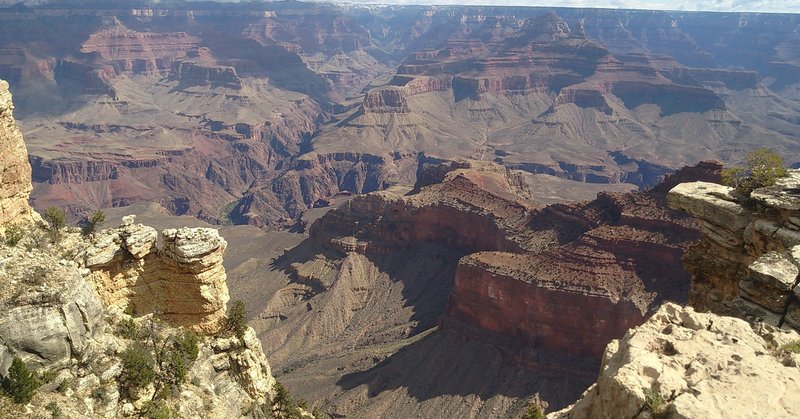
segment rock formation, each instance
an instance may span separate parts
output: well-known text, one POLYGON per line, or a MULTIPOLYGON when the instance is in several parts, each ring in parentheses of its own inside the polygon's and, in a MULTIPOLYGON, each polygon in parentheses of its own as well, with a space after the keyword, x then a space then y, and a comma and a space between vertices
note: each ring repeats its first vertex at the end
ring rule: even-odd
POLYGON ((69 367, 71 360, 83 360, 93 350, 92 346, 98 335, 103 333, 105 325, 103 305, 91 287, 83 278, 76 263, 58 260, 42 252, 25 252, 18 249, 4 249, 1 254, 3 262, 0 272, 5 292, 2 303, 4 315, 0 318, 0 335, 2 339, 0 346, 0 375, 5 376, 14 356, 20 356, 51 368, 69 367))
POLYGON ((695 312, 692 308, 667 303, 643 324, 629 331, 622 339, 611 342, 606 349, 598 379, 573 406, 547 416, 552 419, 562 418, 619 417, 641 418, 756 417, 788 418, 800 415, 796 397, 800 388, 800 354, 784 348, 800 341, 800 335, 763 324, 752 325, 742 319, 695 312))
POLYGON ((797 298, 797 291, 800 244, 800 200, 796 194, 800 183, 800 172, 791 170, 788 177, 780 179, 775 186, 757 189, 748 200, 736 194, 732 188, 716 184, 700 182, 681 184, 670 191, 668 198, 671 207, 683 210, 703 221, 703 239, 688 251, 684 259, 687 268, 693 275, 689 303, 699 310, 710 310, 716 313, 761 320, 772 325, 800 328, 800 303, 797 298))
MULTIPOLYGON (((437 343, 464 340, 502 352, 504 361, 536 373, 525 378, 505 376, 511 388, 559 388, 545 396, 556 406, 565 406, 580 385, 587 385, 607 343, 643 322, 663 300, 686 302, 690 275, 681 268, 680 256, 699 235, 699 222, 665 207, 665 192, 678 181, 718 179, 720 165, 710 162, 682 170, 667 180, 668 184, 650 191, 624 194, 600 193, 595 201, 541 206, 532 201, 522 174, 492 163, 462 160, 437 162, 434 158, 421 165, 415 190, 403 196, 388 190, 351 198, 310 225, 308 240, 275 260, 275 271, 287 274, 286 285, 274 293, 258 316, 261 339, 281 343, 271 348, 270 358, 289 371, 284 379, 308 397, 325 397, 322 409, 340 415, 355 415, 372 408, 399 407, 405 415, 430 414, 429 407, 459 403, 513 414, 502 395, 481 393, 465 381, 457 394, 482 394, 486 402, 471 402, 462 397, 445 398, 435 390, 422 390, 414 373, 398 372, 398 368, 416 357, 441 356, 437 343), (360 352, 349 349, 354 341, 381 354, 399 341, 408 346, 365 371, 357 368, 360 352), (406 386, 431 398, 430 404, 404 408, 408 395, 399 390, 406 386), (366 384, 374 398, 352 405, 361 387, 352 382, 366 384), (322 373, 321 383, 336 382, 337 386, 323 384, 313 389, 303 380, 322 373)), ((468 372, 444 370, 432 365, 431 376, 444 378, 468 372)), ((454 356, 465 359, 478 355, 466 349, 454 356)))
POLYGON ((104 230, 95 236, 90 244, 83 252, 83 266, 91 270, 90 279, 105 305, 130 310, 134 313, 154 313, 173 324, 185 326, 206 334, 220 333, 224 325, 226 306, 229 298, 222 258, 227 243, 212 229, 169 229, 162 232, 162 248, 156 248, 156 229, 133 223, 133 216, 127 217, 120 228, 104 230))
POLYGON ((22 406, 4 404, 4 415, 17 417, 56 414, 72 417, 127 417, 152 413, 152 409, 183 417, 237 417, 245 411, 269 412, 275 378, 253 329, 243 325, 241 336, 225 327, 228 290, 222 259, 227 243, 214 229, 164 229, 159 247, 155 229, 134 223, 134 216, 125 217, 122 226, 85 235, 70 226, 57 230, 32 221, 35 214, 26 203, 31 184, 19 177, 27 166, 24 145, 10 113, 12 108, 6 85, 3 81, 0 143, 4 156, 15 158, 0 161, 4 189, 13 192, 0 196, 0 207, 14 219, 0 219, 0 229, 5 230, 0 243, 0 285, 4 291, 0 297, 0 378, 10 378, 10 366, 17 357, 32 369, 42 385, 33 397, 22 406), (145 374, 148 367, 153 372, 149 381, 132 388, 128 379, 132 374, 145 374), (134 367, 125 361, 127 355, 131 353, 146 353, 134 367))
POLYGON ((27 158, 27 150, 21 134, 13 117, 14 108, 8 83, 0 79, 0 141, 0 145, 4 151, 0 157, 0 198, 0 225, 15 222, 30 221, 35 219, 36 215, 27 202, 32 189, 31 178, 31 168, 27 158))
POLYGON ((672 208, 683 210, 703 221, 701 240, 687 251, 683 261, 692 275, 689 304, 715 313, 697 313, 694 308, 667 303, 642 325, 627 332, 623 338, 610 343, 606 349, 598 379, 573 406, 547 416, 553 419, 615 416, 634 417, 794 417, 798 415, 796 395, 800 388, 800 365, 798 325, 792 314, 797 311, 798 247, 796 219, 800 201, 797 195, 800 173, 795 170, 772 186, 757 189, 747 198, 732 188, 709 182, 681 183, 670 190, 667 199, 672 208))

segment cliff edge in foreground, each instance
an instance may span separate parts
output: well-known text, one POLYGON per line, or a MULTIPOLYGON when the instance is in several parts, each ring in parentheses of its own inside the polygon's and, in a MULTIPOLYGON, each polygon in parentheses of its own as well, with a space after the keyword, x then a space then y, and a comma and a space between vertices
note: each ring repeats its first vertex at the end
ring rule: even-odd
POLYGON ((795 331, 785 331, 763 324, 752 325, 742 319, 695 312, 692 308, 666 303, 643 325, 630 330, 622 339, 613 341, 606 348, 598 381, 587 390, 579 401, 565 410, 547 415, 551 419, 614 417, 637 418, 719 418, 754 417, 787 418, 800 416, 800 354, 784 349, 788 345, 797 344, 799 337, 795 331))
POLYGON ((684 183, 671 190, 668 196, 669 205, 703 220, 702 240, 690 248, 684 257, 684 264, 692 276, 689 303, 699 310, 763 321, 769 324, 800 329, 800 307, 798 281, 800 266, 800 171, 790 169, 788 177, 779 179, 774 186, 756 189, 748 200, 736 195, 731 187, 703 182, 684 183))
POLYGON ((709 182, 691 182, 678 185, 669 192, 667 199, 671 208, 683 210, 703 221, 702 239, 688 250, 683 263, 692 274, 689 305, 711 313, 697 313, 694 308, 667 303, 642 325, 628 331, 622 339, 613 341, 607 346, 598 379, 573 406, 549 415, 550 419, 604 417, 658 418, 708 418, 755 417, 788 418, 800 416, 800 337, 797 332, 800 316, 798 277, 800 264, 800 171, 792 171, 773 186, 754 190, 749 199, 735 193, 733 188, 709 182))

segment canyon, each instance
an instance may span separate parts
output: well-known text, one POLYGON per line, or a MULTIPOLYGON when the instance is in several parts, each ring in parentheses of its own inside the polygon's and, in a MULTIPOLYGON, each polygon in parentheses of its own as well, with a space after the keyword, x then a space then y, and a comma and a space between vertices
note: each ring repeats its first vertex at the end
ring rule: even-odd
POLYGON ((570 404, 592 381, 606 344, 639 325, 664 301, 687 302, 690 275, 681 266, 680 257, 699 236, 700 222, 666 208, 666 191, 683 181, 718 180, 720 164, 709 162, 686 168, 669 177, 664 184, 647 192, 601 193, 592 201, 541 206, 533 202, 523 174, 490 162, 459 160, 427 164, 418 176, 422 181, 410 192, 389 190, 351 198, 310 224, 307 239, 278 255, 259 281, 284 285, 268 293, 268 298, 249 297, 248 306, 256 312, 251 322, 263 341, 271 343, 266 351, 280 380, 331 415, 365 417, 430 415, 443 411, 449 416, 513 416, 521 413, 520 399, 538 392, 555 410, 570 404), (489 389, 485 382, 503 383, 489 389))
POLYGON ((797 168, 800 62, 792 50, 800 25, 796 15, 726 14, 509 7, 365 6, 278 2, 229 4, 137 1, 116 3, 60 1, 0 7, 0 79, 0 143, 6 152, 0 159, 0 277, 9 291, 0 301, 10 314, 0 319, 0 373, 6 374, 14 354, 77 382, 71 397, 48 391, 32 404, 38 415, 54 399, 72 415, 128 416, 142 412, 159 391, 150 387, 134 397, 113 391, 107 404, 95 401, 95 387, 122 378, 119 355, 134 343, 119 332, 126 325, 198 333, 201 354, 176 406, 178 415, 259 416, 271 407, 277 379, 323 417, 518 417, 534 394, 549 405, 550 417, 656 416, 655 394, 671 417, 726 415, 754 408, 753 398, 782 393, 768 408, 775 417, 795 415, 798 356, 790 348, 798 339, 798 171, 746 199, 719 184, 722 164, 738 162, 752 148, 771 146, 797 168), (62 206, 73 220, 102 207, 112 227, 84 235, 69 229, 54 243, 36 210, 62 206), (229 325, 228 302, 243 301, 249 326, 236 336, 229 325), (734 407, 721 406, 727 392, 748 397, 734 407), (21 225, 26 233, 18 246, 5 240, 21 225))
MULTIPOLYGON (((127 328, 167 331, 180 327, 199 333, 198 356, 173 410, 176 415, 257 415, 271 408, 277 378, 312 403, 316 416, 381 417, 433 416, 486 417, 520 415, 533 393, 555 411, 550 417, 594 417, 624 411, 636 418, 656 414, 691 417, 711 412, 709 401, 749 394, 739 404, 715 410, 719 415, 752 410, 756 399, 784 393, 768 409, 776 417, 795 415, 798 356, 790 347, 800 341, 792 320, 797 279, 796 190, 800 171, 791 171, 773 187, 754 190, 748 202, 718 184, 721 164, 709 161, 679 170, 653 188, 640 192, 599 192, 594 200, 543 205, 536 202, 529 174, 483 160, 428 160, 420 166, 413 188, 398 187, 334 202, 314 218, 306 218, 307 233, 266 233, 270 246, 253 246, 253 226, 227 226, 238 248, 228 262, 235 279, 229 288, 223 254, 229 244, 214 228, 181 227, 186 221, 153 204, 142 213, 162 212, 161 221, 173 227, 161 231, 135 222, 135 216, 114 214, 130 208, 109 209, 111 218, 121 218, 119 227, 81 234, 69 227, 54 236, 45 224, 18 219, 7 225, 0 248, 0 278, 7 284, 2 304, 8 313, 0 319, 0 365, 8 376, 12 357, 53 371, 60 383, 77 381, 62 393, 48 383, 25 409, 41 413, 55 404, 71 415, 128 416, 153 408, 146 400, 165 400, 152 385, 132 394, 120 384, 100 395, 95 389, 109 382, 124 382, 127 366, 116 356, 131 349, 127 328), (735 232, 744 233, 745 253, 725 241, 729 265, 748 264, 746 277, 722 276, 713 244, 735 232), (239 337, 229 330, 225 314, 229 293, 250 306, 250 324, 239 337), (672 302, 702 305, 712 296, 718 312, 746 299, 749 311, 732 313, 751 321, 700 313, 672 302), (771 310, 782 301, 785 309, 779 319, 754 316, 754 309, 771 310), (10 234, 18 228, 27 229, 19 247, 10 234), (737 284, 739 298, 731 300, 727 281, 737 284), (737 345, 756 350, 742 356, 737 345), (683 254, 688 272, 678 262, 683 254), (278 241, 290 245, 279 252, 278 241)), ((16 202, 27 213, 28 178, 17 177, 3 183, 4 201, 16 202)), ((3 144, 24 150, 17 131, 9 130, 3 144)), ((19 172, 27 168, 24 152, 6 163, 19 172)), ((8 100, 5 115, 12 127, 10 95, 0 91, 8 100)))
POLYGON ((290 229, 306 211, 345 194, 360 194, 416 182, 417 170, 427 159, 464 157, 497 162, 507 167, 587 183, 650 187, 678 168, 707 158, 734 163, 756 146, 767 145, 787 156, 797 155, 798 61, 790 47, 798 23, 795 15, 717 14, 508 7, 377 7, 290 2, 230 4, 132 2, 124 7, 64 1, 0 8, 0 78, 8 79, 17 98, 17 114, 31 154, 34 207, 62 206, 75 218, 97 208, 155 202, 177 215, 189 214, 214 224, 249 224, 266 229, 290 229))

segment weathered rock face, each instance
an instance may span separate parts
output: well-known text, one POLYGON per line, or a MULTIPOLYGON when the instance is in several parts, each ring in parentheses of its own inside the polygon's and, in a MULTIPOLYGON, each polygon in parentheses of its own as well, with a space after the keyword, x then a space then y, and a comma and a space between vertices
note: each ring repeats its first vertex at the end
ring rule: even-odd
POLYGON ((209 86, 213 88, 221 87, 238 90, 242 89, 242 81, 238 76, 234 67, 201 65, 197 63, 180 61, 176 61, 172 65, 170 77, 180 80, 179 88, 185 88, 195 86, 209 86))
POLYGON ((800 306, 796 294, 800 249, 800 200, 796 192, 800 182, 800 171, 790 171, 789 177, 780 179, 775 186, 754 190, 748 203, 731 188, 711 183, 697 182, 678 185, 670 191, 668 199, 671 207, 681 209, 703 221, 703 239, 688 251, 684 259, 687 269, 693 274, 690 303, 698 309, 764 321, 772 325, 800 328, 800 306))
POLYGON ((130 216, 120 228, 105 230, 97 235, 83 252, 84 266, 92 271, 90 278, 102 300, 108 306, 130 309, 135 313, 154 313, 174 324, 188 327, 210 335, 219 332, 224 324, 226 305, 229 299, 225 273, 222 263, 222 256, 228 243, 213 229, 167 229, 162 232, 162 245, 160 249, 156 246, 157 236, 155 229, 138 224, 130 216))
POLYGON ((540 279, 530 274, 541 261, 524 255, 489 252, 482 252, 465 256, 459 262, 455 277, 454 290, 450 297, 445 327, 455 328, 468 335, 489 336, 497 339, 512 347, 534 350, 547 349, 580 356, 595 357, 602 353, 610 338, 621 336, 631 327, 641 324, 644 320, 643 312, 632 302, 622 299, 596 288, 592 290, 588 280, 583 284, 573 284, 567 281, 540 279))
POLYGON ((37 216, 27 202, 32 189, 31 178, 31 167, 28 161, 25 143, 13 117, 13 105, 8 83, 0 79, 0 145, 3 151, 0 161, 0 219, 0 226, 12 221, 17 222, 32 220, 37 216))
POLYGON ((3 279, 4 297, 1 303, 4 315, 0 317, 0 376, 5 376, 14 356, 19 356, 26 360, 50 367, 66 367, 72 359, 82 360, 91 352, 95 338, 104 328, 104 308, 100 300, 80 274, 77 263, 64 261, 42 252, 26 252, 18 248, 5 248, 0 251, 0 275, 3 279))
POLYGON ((797 417, 800 413, 797 400, 800 389, 800 355, 779 349, 783 345, 797 342, 800 337, 796 332, 788 332, 765 325, 752 325, 741 319, 696 312, 691 308, 667 303, 642 325, 629 331, 622 339, 613 341, 606 350, 599 378, 572 407, 550 414, 548 418, 628 417, 633 418, 650 418, 658 414, 668 418, 724 417, 797 417), (646 403, 646 392, 653 392, 661 402, 646 403))
POLYGON ((110 62, 116 74, 157 74, 169 71, 174 61, 186 57, 188 52, 194 48, 199 39, 182 32, 170 33, 161 33, 139 32, 127 29, 116 18, 112 18, 113 22, 105 29, 92 34, 81 46, 80 52, 94 55, 110 62))

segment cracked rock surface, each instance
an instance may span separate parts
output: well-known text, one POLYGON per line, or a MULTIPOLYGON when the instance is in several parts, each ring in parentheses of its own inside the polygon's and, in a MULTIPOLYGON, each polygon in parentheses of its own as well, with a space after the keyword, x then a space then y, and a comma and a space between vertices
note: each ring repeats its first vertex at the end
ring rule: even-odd
POLYGON ((754 417, 787 418, 800 416, 800 355, 783 348, 798 341, 800 337, 795 331, 784 331, 761 323, 754 326, 741 319, 696 312, 691 308, 666 303, 643 325, 629 331, 622 339, 612 342, 606 349, 597 383, 591 386, 573 406, 549 415, 549 419, 609 417, 644 418, 653 417, 684 418, 750 418, 754 417), (646 392, 651 394, 650 403, 646 402, 646 392))

